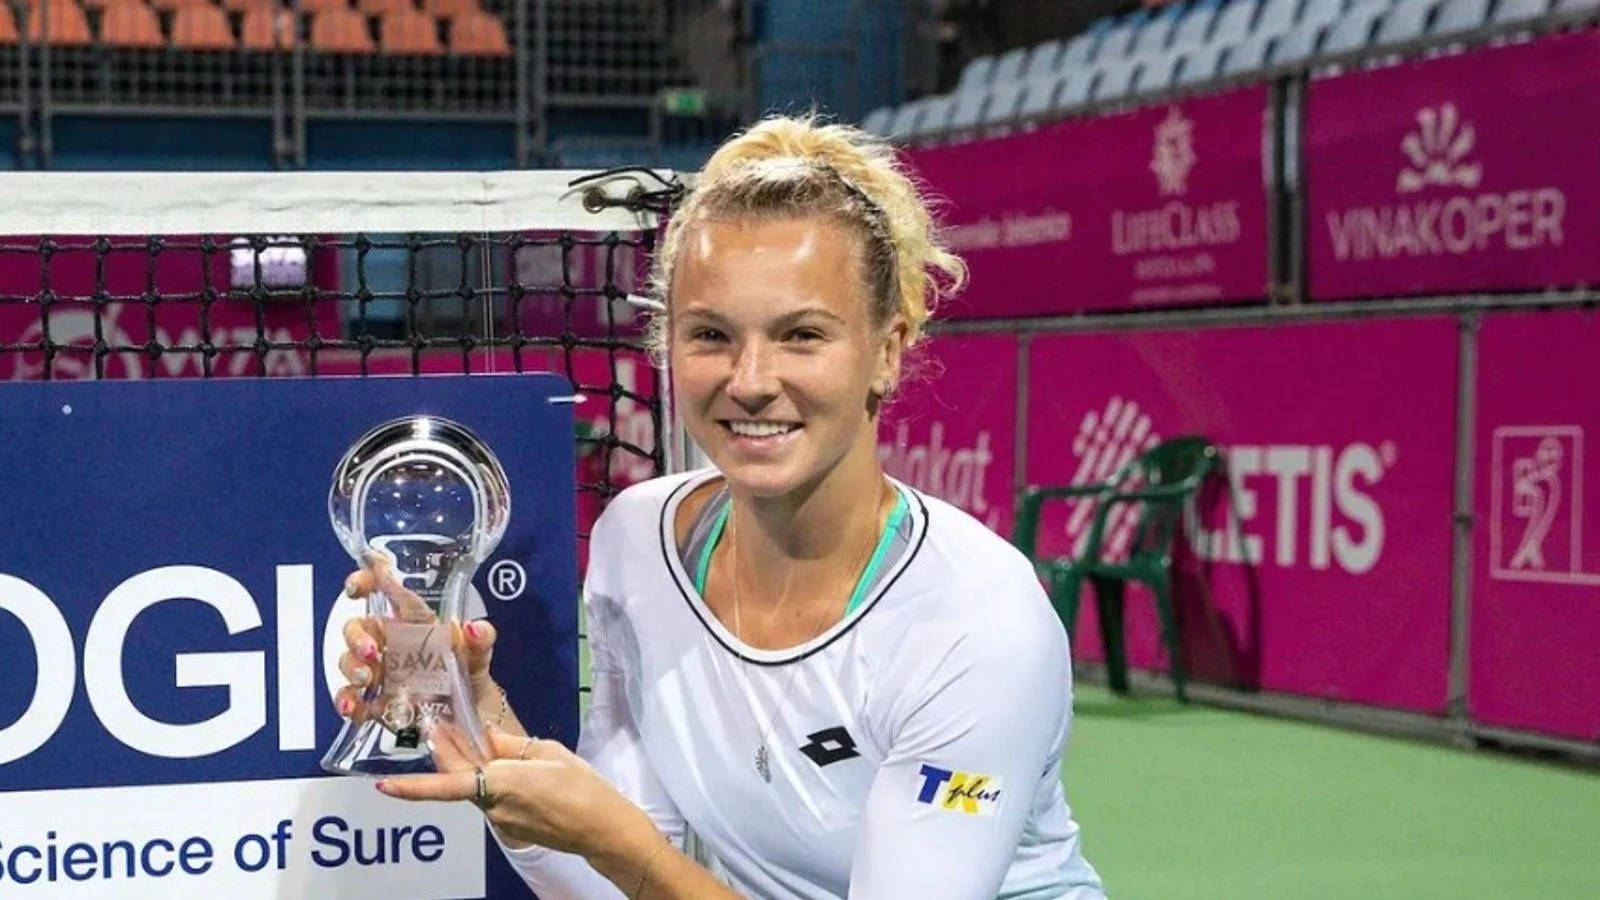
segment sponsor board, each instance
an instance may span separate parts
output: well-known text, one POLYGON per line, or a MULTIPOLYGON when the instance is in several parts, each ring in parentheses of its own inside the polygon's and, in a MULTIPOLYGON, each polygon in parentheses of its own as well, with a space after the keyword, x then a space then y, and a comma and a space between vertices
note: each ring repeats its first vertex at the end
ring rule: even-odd
MULTIPOLYGON (((343 622, 364 607, 338 597, 351 566, 328 523, 327 494, 333 467, 348 446, 373 425, 399 415, 428 412, 462 421, 496 450, 507 470, 513 498, 507 537, 477 571, 475 586, 499 632, 496 672, 528 728, 572 743, 576 736, 576 632, 571 404, 548 401, 571 393, 568 382, 552 375, 492 377, 175 380, 11 385, 1 418, 0 477, 19 516, 0 518, 0 654, 9 662, 0 686, 0 806, 32 812, 0 817, 0 858, 13 882, 4 896, 66 896, 107 843, 128 842, 136 871, 118 897, 226 890, 239 896, 284 896, 297 870, 336 885, 383 844, 408 896, 482 896, 486 869, 480 816, 384 803, 365 779, 323 778, 317 762, 338 733, 332 703, 343 622), (232 857, 248 832, 266 840, 280 863, 255 869, 232 857), (411 854, 408 863, 393 863, 397 847, 411 854), (357 854, 356 832, 371 829, 357 854)), ((94 880, 105 896, 103 861, 94 880)), ((115 878, 131 864, 119 855, 115 878)))
MULTIPOLYGON (((1448 652, 1450 515, 1454 423, 1455 331, 1447 320, 1040 337, 1029 346, 1028 484, 1049 485, 1102 481, 1160 440, 1190 434, 1206 435, 1222 449, 1223 466, 1185 514, 1175 561, 1180 628, 1191 671, 1227 683, 1401 708, 1443 711, 1448 652)), ((1076 500, 1047 505, 1040 533, 1040 552, 1065 556, 1082 552, 1092 518, 1092 502, 1076 500)), ((1143 588, 1133 587, 1129 609, 1129 653, 1134 665, 1165 668, 1152 602, 1143 588)), ((1137 507, 1129 504, 1107 519, 1108 554, 1126 554, 1137 523, 1137 507)), ((1075 631, 1077 652, 1093 659, 1101 653, 1092 602, 1086 602, 1075 631)))

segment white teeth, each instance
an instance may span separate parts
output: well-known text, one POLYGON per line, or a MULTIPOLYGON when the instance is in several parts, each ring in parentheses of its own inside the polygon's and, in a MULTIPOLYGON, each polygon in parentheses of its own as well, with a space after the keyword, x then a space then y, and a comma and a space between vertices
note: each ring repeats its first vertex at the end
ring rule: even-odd
POLYGON ((754 437, 769 437, 787 433, 799 426, 791 423, 759 422, 740 421, 729 421, 728 424, 731 430, 737 435, 754 437))

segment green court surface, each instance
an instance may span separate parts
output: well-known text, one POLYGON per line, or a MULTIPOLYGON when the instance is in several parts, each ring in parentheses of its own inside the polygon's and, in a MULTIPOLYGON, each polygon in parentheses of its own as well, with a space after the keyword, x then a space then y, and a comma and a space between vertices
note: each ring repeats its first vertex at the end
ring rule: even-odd
POLYGON ((1196 705, 1184 707, 1165 697, 1119 698, 1098 687, 1078 687, 1075 726, 1064 771, 1069 800, 1083 829, 1084 851, 1102 874, 1113 900, 1242 898, 1451 898, 1600 898, 1600 774, 1488 752, 1472 752, 1196 705))

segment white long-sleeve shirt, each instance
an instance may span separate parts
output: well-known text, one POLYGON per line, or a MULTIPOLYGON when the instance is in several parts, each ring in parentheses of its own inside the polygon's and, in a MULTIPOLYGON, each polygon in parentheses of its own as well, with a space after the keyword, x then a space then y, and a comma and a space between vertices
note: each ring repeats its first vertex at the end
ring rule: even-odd
MULTIPOLYGON (((741 643, 708 609, 678 553, 674 521, 681 500, 718 473, 709 470, 636 484, 615 498, 594 529, 585 598, 594 679, 577 752, 648 813, 669 839, 679 840, 688 828, 715 857, 733 889, 750 898, 970 900, 993 898, 1103 899, 1100 879, 1083 857, 1058 774, 1071 720, 1069 655, 1064 632, 1024 556, 961 510, 897 483, 908 504, 906 547, 855 611, 805 645, 777 652, 741 643), (769 750, 770 783, 757 769, 757 747, 769 750)), ((621 893, 576 856, 531 847, 506 856, 544 900, 619 898, 621 893)))

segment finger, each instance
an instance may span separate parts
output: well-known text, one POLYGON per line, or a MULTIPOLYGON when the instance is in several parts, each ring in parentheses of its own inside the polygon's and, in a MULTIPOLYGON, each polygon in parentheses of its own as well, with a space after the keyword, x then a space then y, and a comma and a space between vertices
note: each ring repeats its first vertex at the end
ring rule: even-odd
POLYGON ((462 629, 464 655, 469 676, 480 676, 487 673, 497 637, 497 630, 487 619, 478 619, 467 623, 462 629))
POLYGON ((367 706, 362 697, 363 689, 353 686, 346 686, 339 689, 335 695, 335 707, 341 715, 356 723, 364 722, 367 717, 367 706))
POLYGON ((381 651, 384 644, 381 625, 376 620, 369 617, 359 617, 348 620, 343 627, 343 636, 350 653, 359 659, 371 664, 380 661, 381 651))
POLYGON ((400 799, 416 801, 456 801, 473 799, 476 788, 476 775, 473 769, 468 771, 391 777, 378 781, 375 786, 383 794, 400 799))
POLYGON ((381 663, 374 661, 366 661, 349 652, 340 655, 338 662, 338 668, 349 684, 357 688, 365 689, 379 682, 381 674, 381 663))
POLYGON ((393 562, 387 554, 369 549, 363 553, 364 564, 376 580, 375 585, 392 604, 397 617, 405 621, 421 623, 434 621, 436 616, 418 594, 406 587, 395 571, 393 562))
POLYGON ((371 571, 364 568, 348 575, 345 581, 345 596, 354 599, 363 599, 375 589, 377 584, 377 576, 371 571))
POLYGON ((485 761, 471 737, 454 724, 440 722, 431 726, 428 732, 429 745, 435 766, 441 772, 473 771, 481 766, 485 761))

